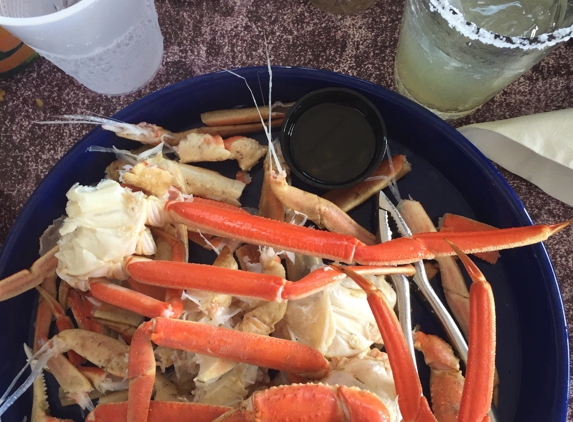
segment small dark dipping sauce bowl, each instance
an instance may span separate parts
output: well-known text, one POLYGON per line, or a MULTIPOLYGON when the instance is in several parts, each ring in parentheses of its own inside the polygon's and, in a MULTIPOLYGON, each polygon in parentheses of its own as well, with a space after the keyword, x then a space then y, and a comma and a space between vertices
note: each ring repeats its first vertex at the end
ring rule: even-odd
POLYGON ((385 124, 378 110, 368 99, 352 90, 340 88, 327 88, 311 92, 295 103, 289 110, 283 123, 280 135, 281 148, 286 162, 292 171, 298 178, 312 186, 325 189, 338 189, 350 187, 363 181, 379 166, 385 151, 387 142, 385 124))

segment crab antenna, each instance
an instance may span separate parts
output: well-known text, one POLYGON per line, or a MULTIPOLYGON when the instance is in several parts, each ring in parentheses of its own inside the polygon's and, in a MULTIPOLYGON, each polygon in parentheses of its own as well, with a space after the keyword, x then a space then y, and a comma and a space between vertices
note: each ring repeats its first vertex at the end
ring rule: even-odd
POLYGON ((269 75, 269 83, 268 106, 268 111, 269 111, 267 128, 268 132, 268 139, 270 144, 270 133, 271 123, 272 117, 271 119, 272 103, 272 71, 269 52, 268 45, 266 37, 266 33, 263 32, 265 48, 266 57, 267 61, 267 67, 269 75))
POLYGON ((34 121, 34 123, 39 124, 89 124, 96 125, 124 123, 116 119, 104 117, 99 117, 96 115, 64 115, 56 115, 52 117, 64 119, 63 120, 41 121, 34 121))
POLYGON ((28 362, 12 382, 0 400, 0 416, 26 391, 28 390, 38 376, 42 373, 43 369, 47 362, 54 355, 47 352, 47 342, 35 355, 30 358, 28 362), (31 373, 18 389, 15 390, 14 393, 9 396, 8 395, 18 379, 29 365, 31 369, 31 373), (41 355, 34 365, 33 358, 41 355))
POLYGON ((269 150, 280 174, 284 171, 281 166, 274 146, 272 142, 271 127, 271 116, 272 104, 271 100, 272 86, 272 71, 270 62, 270 58, 266 36, 264 33, 265 48, 267 60, 267 67, 269 75, 269 99, 268 103, 269 111, 268 124, 265 123, 261 113, 254 94, 245 77, 227 69, 224 70, 239 78, 243 79, 250 93, 256 108, 268 142, 269 150))
MULTIPOLYGON (((277 153, 271 138, 271 124, 272 118, 271 114, 272 110, 272 77, 273 77, 269 52, 268 45, 266 37, 266 33, 263 33, 264 37, 265 50, 266 54, 267 62, 267 67, 269 75, 269 85, 268 106, 269 110, 268 121, 268 129, 267 136, 269 147, 269 151, 276 165, 277 169, 281 174, 285 170, 283 170, 278 159, 277 153)), ((271 170, 272 168, 272 160, 271 162, 271 170)))
POLYGON ((112 148, 108 148, 95 145, 89 146, 86 150, 86 152, 114 153, 118 159, 123 159, 133 166, 140 162, 151 157, 154 157, 163 152, 164 148, 168 151, 173 150, 171 146, 162 141, 154 147, 142 152, 138 154, 134 154, 128 150, 119 149, 114 146, 112 148))

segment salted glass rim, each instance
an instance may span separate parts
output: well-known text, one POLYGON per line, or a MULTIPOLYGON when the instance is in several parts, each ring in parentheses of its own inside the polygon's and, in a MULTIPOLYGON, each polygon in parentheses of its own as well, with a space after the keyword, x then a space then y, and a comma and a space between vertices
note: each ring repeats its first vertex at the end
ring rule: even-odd
POLYGON ((450 4, 449 0, 428 0, 432 12, 437 11, 448 23, 453 28, 461 34, 470 39, 501 48, 528 50, 536 49, 541 50, 551 47, 566 41, 573 37, 573 25, 564 28, 560 28, 550 32, 531 37, 509 36, 499 34, 480 27, 474 23, 466 20, 460 11, 450 4))
POLYGON ((86 8, 90 7, 91 5, 100 0, 83 0, 74 4, 59 11, 45 15, 30 17, 17 17, 7 16, 0 14, 0 25, 10 26, 14 27, 31 26, 39 25, 56 22, 60 20, 75 14, 86 8))

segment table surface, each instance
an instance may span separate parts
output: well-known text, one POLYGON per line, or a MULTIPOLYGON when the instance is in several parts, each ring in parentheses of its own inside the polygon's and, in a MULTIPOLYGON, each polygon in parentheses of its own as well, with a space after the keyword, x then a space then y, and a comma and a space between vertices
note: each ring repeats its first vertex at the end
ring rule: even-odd
MULTIPOLYGON (((165 51, 163 63, 157 75, 149 85, 133 95, 109 97, 91 92, 42 57, 21 73, 9 79, 0 79, 0 88, 6 92, 4 102, 0 102, 0 193, 0 245, 3 243, 15 219, 28 198, 45 175, 68 150, 92 128, 84 125, 38 125, 32 123, 63 114, 90 114, 109 116, 136 100, 167 85, 199 75, 227 68, 264 65, 266 61, 263 34, 267 37, 272 64, 325 69, 350 75, 393 89, 393 64, 399 31, 403 2, 396 0, 378 0, 369 10, 350 16, 328 15, 313 7, 308 0, 293 0, 284 2, 259 0, 216 0, 210 1, 156 0, 160 26, 165 40, 165 51), (43 106, 38 106, 35 99, 41 99, 43 106)), ((559 48, 475 113, 461 121, 457 125, 508 118, 573 107, 573 41, 559 48)), ((510 172, 500 169, 520 198, 535 223, 554 223, 573 217, 573 208, 549 196, 535 186, 510 172)), ((569 283, 573 276, 573 228, 569 227, 547 241, 546 245, 560 284, 568 321, 573 321, 573 290, 569 283)), ((570 410, 569 422, 573 421, 570 410)))

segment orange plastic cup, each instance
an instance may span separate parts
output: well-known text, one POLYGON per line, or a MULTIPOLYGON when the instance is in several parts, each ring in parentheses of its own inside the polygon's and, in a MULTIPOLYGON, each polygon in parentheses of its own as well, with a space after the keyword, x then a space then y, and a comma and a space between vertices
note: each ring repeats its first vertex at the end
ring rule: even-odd
POLYGON ((38 55, 35 51, 21 41, 3 28, 0 26, 0 78, 8 77, 18 72, 24 68, 35 59, 38 55))

